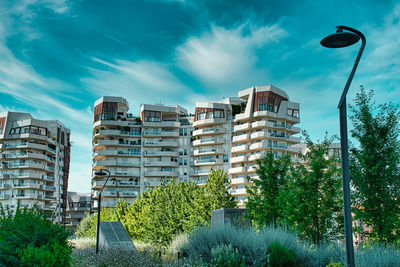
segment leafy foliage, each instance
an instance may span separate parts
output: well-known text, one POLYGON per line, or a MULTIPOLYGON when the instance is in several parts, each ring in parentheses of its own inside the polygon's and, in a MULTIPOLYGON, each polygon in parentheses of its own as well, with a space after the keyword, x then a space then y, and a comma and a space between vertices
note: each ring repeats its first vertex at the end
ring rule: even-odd
POLYGON ((254 225, 259 228, 271 224, 284 224, 292 229, 296 229, 301 237, 310 239, 315 244, 327 239, 338 238, 342 232, 340 228, 343 223, 341 196, 341 189, 340 166, 338 158, 328 156, 328 148, 335 137, 327 137, 320 143, 313 143, 305 131, 304 134, 307 144, 308 153, 303 156, 302 164, 292 165, 289 155, 274 160, 273 153, 268 153, 262 158, 257 161, 258 167, 257 172, 259 179, 250 179, 251 183, 247 188, 248 196, 247 208, 254 225))
POLYGON ((213 266, 224 267, 244 267, 245 265, 245 261, 244 256, 240 257, 238 250, 238 249, 234 250, 231 245, 225 246, 227 245, 221 245, 211 250, 212 258, 212 264, 213 266))
POLYGON ((352 147, 350 155, 350 165, 351 177, 353 188, 353 199, 355 219, 372 227, 372 232, 365 232, 361 228, 360 233, 367 236, 372 240, 376 240, 380 242, 394 242, 400 239, 400 145, 399 137, 400 133, 400 115, 399 106, 389 103, 376 106, 372 99, 373 97, 373 91, 367 92, 362 86, 360 91, 355 98, 355 103, 351 108, 352 113, 351 119, 355 128, 351 131, 352 137, 359 141, 359 147, 352 147))
POLYGON ((294 253, 283 246, 277 241, 273 241, 270 245, 268 249, 267 266, 270 267, 292 267, 296 266, 296 258, 294 253))
MULTIPOLYGON (((91 238, 96 237, 97 225, 97 213, 95 213, 91 215, 84 218, 81 222, 76 229, 75 234, 78 237, 87 237, 91 238)), ((105 207, 101 208, 101 210, 100 217, 101 217, 100 221, 118 221, 118 218, 122 218, 122 215, 118 215, 119 210, 121 209, 120 206, 126 207, 126 202, 119 202, 116 207, 117 208, 111 208, 105 207)))
MULTIPOLYGON (((227 174, 220 170, 212 170, 204 187, 199 187, 194 183, 188 183, 181 181, 172 181, 168 183, 162 183, 162 185, 144 192, 130 205, 124 202, 119 202, 117 206, 113 209, 102 209, 101 216, 101 220, 116 221, 121 221, 131 238, 140 240, 151 243, 158 246, 165 246, 170 243, 173 237, 181 233, 192 231, 202 225, 209 225, 211 217, 211 211, 215 209, 224 208, 231 208, 236 206, 234 199, 227 190, 230 188, 227 174)), ((92 216, 85 218, 77 229, 76 233, 77 237, 94 237, 96 233, 97 214, 92 216)))
POLYGON ((249 213, 249 216, 252 220, 254 225, 258 227, 280 222, 282 219, 282 213, 283 199, 280 197, 286 193, 285 185, 287 178, 290 165, 290 157, 286 156, 278 159, 274 159, 274 155, 270 152, 264 157, 257 160, 257 166, 258 164, 257 172, 259 179, 250 178, 250 183, 246 188, 248 201, 246 207, 249 213))
POLYGON ((0 266, 61 266, 69 266, 70 256, 72 249, 67 240, 69 233, 64 226, 54 224, 43 216, 38 210, 25 208, 20 210, 19 206, 16 211, 4 210, 1 206, 0 223, 0 266))
POLYGON ((303 163, 293 167, 286 185, 286 192, 283 198, 285 198, 283 211, 284 217, 288 225, 297 230, 300 236, 310 239, 314 243, 318 243, 323 240, 332 239, 337 239, 340 235, 342 231, 343 219, 341 195, 341 186, 340 165, 338 158, 328 155, 328 149, 334 138, 325 136, 324 140, 320 143, 313 143, 306 132, 304 132, 308 151, 303 157, 303 163))

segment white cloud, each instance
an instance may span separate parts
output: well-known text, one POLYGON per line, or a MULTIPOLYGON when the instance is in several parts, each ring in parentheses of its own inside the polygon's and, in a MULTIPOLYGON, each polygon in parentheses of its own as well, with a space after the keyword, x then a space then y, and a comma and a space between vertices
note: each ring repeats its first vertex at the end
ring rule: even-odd
POLYGON ((233 29, 226 29, 222 27, 212 26, 211 31, 203 34, 199 37, 190 37, 181 45, 176 50, 177 63, 183 70, 188 72, 204 83, 215 86, 240 84, 245 79, 249 81, 256 79, 261 75, 264 75, 260 69, 255 66, 258 60, 256 54, 257 48, 261 48, 286 36, 286 32, 277 25, 258 27, 247 22, 233 29))
POLYGON ((96 93, 99 97, 104 95, 123 96, 129 101, 134 113, 138 112, 140 103, 154 104, 161 103, 167 105, 172 105, 179 104, 187 108, 193 109, 194 103, 202 98, 189 88, 176 76, 169 69, 168 65, 146 60, 137 61, 115 60, 112 62, 101 60, 93 57, 93 61, 100 63, 103 67, 107 67, 107 70, 97 69, 90 69, 92 76, 82 79, 82 82, 88 90, 96 93))

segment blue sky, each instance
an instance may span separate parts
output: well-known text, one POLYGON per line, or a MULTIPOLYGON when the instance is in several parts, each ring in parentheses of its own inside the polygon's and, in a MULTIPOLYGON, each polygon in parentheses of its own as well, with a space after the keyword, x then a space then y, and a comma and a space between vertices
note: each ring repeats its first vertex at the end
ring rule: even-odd
POLYGON ((367 45, 347 98, 352 100, 360 85, 375 90, 377 103, 391 101, 400 103, 400 4, 395 1, 341 1, 224 1, 212 0, 208 1, 106 0, 87 1, 81 0, 2 0, 0 6, 0 111, 6 110, 32 113, 37 119, 58 119, 71 129, 73 142, 69 190, 84 192, 90 191, 91 159, 91 141, 94 101, 103 95, 123 96, 128 99, 133 113, 137 115, 140 103, 180 104, 193 112, 196 101, 218 100, 225 96, 235 96, 237 91, 255 85, 272 84, 286 91, 292 100, 301 104, 301 128, 306 129, 314 140, 323 137, 325 130, 334 135, 339 133, 337 103, 360 45, 341 49, 326 49, 319 45, 321 38, 334 32, 336 25, 345 25, 356 28, 366 35, 367 45))

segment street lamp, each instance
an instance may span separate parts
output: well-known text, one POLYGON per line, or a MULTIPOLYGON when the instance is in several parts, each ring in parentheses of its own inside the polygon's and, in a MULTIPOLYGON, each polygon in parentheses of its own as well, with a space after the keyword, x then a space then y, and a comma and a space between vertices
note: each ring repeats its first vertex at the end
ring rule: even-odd
POLYGON ((343 183, 343 193, 344 213, 345 233, 346 245, 347 263, 349 267, 354 267, 354 251, 353 247, 352 224, 350 193, 349 168, 348 153, 347 115, 346 112, 346 95, 347 93, 366 43, 366 38, 361 32, 349 27, 340 25, 336 27, 337 29, 336 33, 328 36, 321 40, 321 45, 328 48, 340 48, 350 46, 358 42, 361 37, 362 43, 349 77, 342 93, 338 106, 340 113, 340 128, 341 150, 342 179, 343 183), (343 32, 344 29, 348 32, 343 32))
POLYGON ((99 246, 99 240, 100 222, 101 204, 101 195, 104 188, 107 182, 110 177, 110 172, 106 169, 102 169, 99 171, 97 171, 93 173, 97 176, 105 176, 108 172, 108 176, 104 184, 99 193, 98 198, 98 209, 97 224, 96 241, 96 254, 98 254, 99 246))

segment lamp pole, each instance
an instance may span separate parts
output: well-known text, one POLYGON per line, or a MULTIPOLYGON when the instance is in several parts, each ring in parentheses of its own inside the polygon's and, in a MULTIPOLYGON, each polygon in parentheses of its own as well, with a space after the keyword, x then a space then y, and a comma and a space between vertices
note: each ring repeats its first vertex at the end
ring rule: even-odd
POLYGON ((110 173, 107 169, 103 169, 95 173, 95 175, 101 176, 105 176, 108 172, 108 176, 104 184, 99 193, 98 200, 98 206, 97 221, 96 240, 96 254, 98 254, 99 246, 99 240, 100 222, 101 204, 101 195, 104 188, 107 182, 110 177, 110 173))
POLYGON ((348 143, 347 120, 346 97, 348 91, 366 43, 366 37, 359 31, 349 27, 341 25, 336 27, 337 28, 337 32, 324 38, 321 42, 321 45, 328 48, 340 48, 350 46, 357 43, 360 38, 362 43, 358 53, 356 59, 341 96, 338 106, 340 113, 340 128, 341 150, 341 164, 342 170, 343 192, 344 213, 345 233, 346 246, 347 264, 350 267, 355 267, 354 258, 353 238, 352 231, 352 216, 351 211, 350 188, 349 168, 348 151, 348 143), (348 32, 343 32, 344 29, 348 32))

